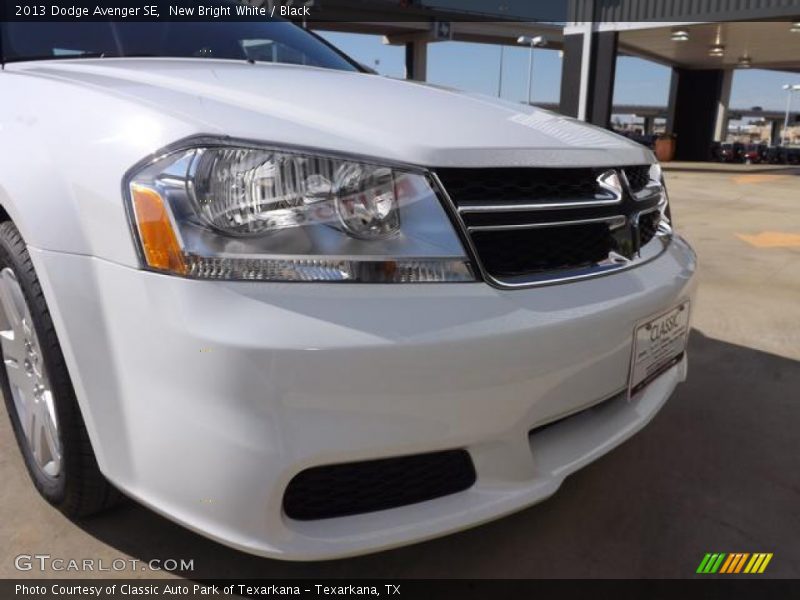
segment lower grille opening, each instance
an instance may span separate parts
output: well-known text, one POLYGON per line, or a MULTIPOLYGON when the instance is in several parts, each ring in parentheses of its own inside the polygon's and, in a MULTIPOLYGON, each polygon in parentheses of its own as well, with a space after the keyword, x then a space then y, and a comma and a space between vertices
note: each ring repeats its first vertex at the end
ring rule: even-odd
POLYGON ((615 241, 607 225, 601 223, 562 227, 526 229, 512 231, 486 231, 472 233, 473 242, 487 272, 498 278, 504 278, 571 268, 587 267, 608 259, 609 250, 615 247, 615 241))
POLYGON ((450 450, 439 452, 334 465, 315 467, 302 471, 291 480, 284 495, 283 504, 284 512, 289 518, 297 520, 313 520, 340 517, 394 508, 437 498, 465 490, 476 482, 476 473, 470 455, 464 450, 450 450))

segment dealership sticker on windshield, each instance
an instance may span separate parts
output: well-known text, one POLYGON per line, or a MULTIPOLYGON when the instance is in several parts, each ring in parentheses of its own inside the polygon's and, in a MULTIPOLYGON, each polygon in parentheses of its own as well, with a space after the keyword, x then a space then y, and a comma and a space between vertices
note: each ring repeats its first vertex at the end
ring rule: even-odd
POLYGON ((686 301, 674 308, 636 326, 634 334, 628 397, 632 397, 649 383, 681 360, 686 347, 689 330, 690 303, 686 301))

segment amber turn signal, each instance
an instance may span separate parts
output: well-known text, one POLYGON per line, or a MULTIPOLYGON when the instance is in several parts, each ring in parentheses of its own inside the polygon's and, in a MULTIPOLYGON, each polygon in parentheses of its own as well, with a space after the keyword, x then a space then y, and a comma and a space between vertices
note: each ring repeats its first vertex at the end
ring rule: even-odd
POLYGON ((141 240, 144 255, 147 265, 151 268, 183 275, 187 273, 187 268, 180 245, 171 222, 163 200, 158 192, 148 187, 134 184, 131 189, 135 218, 141 240))

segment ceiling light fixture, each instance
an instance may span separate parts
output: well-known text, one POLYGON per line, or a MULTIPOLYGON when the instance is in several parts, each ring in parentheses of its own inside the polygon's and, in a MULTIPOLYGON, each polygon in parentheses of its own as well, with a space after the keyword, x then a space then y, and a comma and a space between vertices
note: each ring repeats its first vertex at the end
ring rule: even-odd
POLYGON ((672 41, 679 42, 689 41, 689 31, 684 29, 676 29, 671 31, 671 37, 672 41))
POLYGON ((710 46, 708 52, 709 56, 716 57, 720 57, 724 56, 725 46, 721 44, 715 44, 710 46))
POLYGON ((790 32, 796 33, 800 33, 800 22, 793 22, 790 28, 790 32))
POLYGON ((752 60, 749 56, 745 55, 738 58, 738 66, 741 68, 749 69, 752 65, 752 60))

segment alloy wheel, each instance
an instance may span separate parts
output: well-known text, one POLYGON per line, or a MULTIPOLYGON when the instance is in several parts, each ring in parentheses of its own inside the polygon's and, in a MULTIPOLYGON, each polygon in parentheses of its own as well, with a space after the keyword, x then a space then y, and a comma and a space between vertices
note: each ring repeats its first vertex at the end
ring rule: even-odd
POLYGON ((29 449, 39 470, 47 477, 54 478, 60 474, 62 467, 62 448, 52 389, 39 340, 34 328, 31 312, 15 273, 12 269, 5 267, 0 272, 0 346, 15 409, 29 449))

